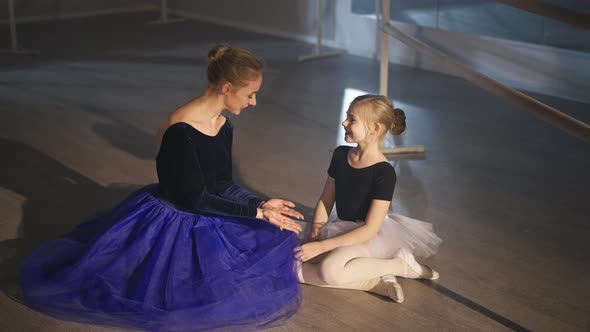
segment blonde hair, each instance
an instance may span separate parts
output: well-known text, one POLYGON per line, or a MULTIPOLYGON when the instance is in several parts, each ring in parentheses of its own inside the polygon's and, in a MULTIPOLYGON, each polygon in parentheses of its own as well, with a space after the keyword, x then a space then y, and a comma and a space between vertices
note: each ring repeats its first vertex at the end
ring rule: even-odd
POLYGON ((246 86, 248 81, 256 79, 262 72, 264 68, 264 64, 262 60, 258 58, 248 51, 240 48, 236 48, 224 43, 214 45, 208 53, 208 57, 207 78, 210 84, 217 85, 223 82, 228 82, 233 85, 240 87, 246 86))
POLYGON ((371 95, 367 94, 356 97, 350 104, 350 108, 360 106, 360 115, 362 118, 368 133, 373 132, 374 124, 378 123, 384 126, 386 130, 379 133, 379 138, 382 139, 388 130, 393 135, 399 135, 405 130, 406 126, 405 120, 406 118, 404 111, 398 108, 394 108, 392 102, 387 97, 380 95, 371 95))

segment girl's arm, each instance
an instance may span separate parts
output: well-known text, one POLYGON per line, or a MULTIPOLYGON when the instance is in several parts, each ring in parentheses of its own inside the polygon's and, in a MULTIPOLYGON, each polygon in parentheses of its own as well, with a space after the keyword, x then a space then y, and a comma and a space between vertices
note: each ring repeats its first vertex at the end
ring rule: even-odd
POLYGON ((322 241, 310 242, 296 248, 297 258, 306 261, 316 256, 343 246, 349 246, 363 243, 371 239, 377 234, 383 223, 391 203, 390 201, 373 199, 366 220, 365 224, 346 233, 322 241))
POLYGON ((390 201, 373 199, 371 204, 364 225, 338 236, 321 241, 323 250, 324 252, 332 250, 342 246, 348 246, 360 244, 370 240, 377 234, 383 223, 391 203, 390 201))
POLYGON ((330 176, 328 176, 325 183, 323 191, 316 205, 313 220, 312 227, 309 236, 309 240, 313 241, 318 239, 320 232, 321 228, 328 222, 329 216, 333 208, 335 200, 335 180, 330 176))
POLYGON ((313 225, 325 225, 333 208, 335 200, 335 180, 330 176, 328 176, 325 183, 323 191, 316 205, 313 221, 313 225))

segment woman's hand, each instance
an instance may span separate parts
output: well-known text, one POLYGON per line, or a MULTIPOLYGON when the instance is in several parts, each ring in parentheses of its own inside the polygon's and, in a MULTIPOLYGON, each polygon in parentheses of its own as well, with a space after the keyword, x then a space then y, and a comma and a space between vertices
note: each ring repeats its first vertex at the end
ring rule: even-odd
POLYGON ((259 209, 256 217, 259 219, 262 219, 274 225, 282 230, 288 230, 298 234, 300 233, 302 229, 300 225, 296 222, 288 217, 284 216, 282 211, 270 209, 259 209))
POLYGON ((297 211, 293 209, 296 206, 293 202, 281 199, 270 199, 262 204, 260 207, 262 209, 267 210, 267 209, 279 211, 282 215, 302 220, 304 219, 303 215, 297 211))
POLYGON ((311 228, 310 231, 308 239, 310 241, 317 241, 319 238, 321 231, 321 229, 326 225, 324 224, 317 224, 313 223, 311 228))
POLYGON ((322 241, 315 241, 313 242, 309 242, 298 247, 294 249, 296 258, 304 262, 309 260, 327 251, 323 247, 322 241))

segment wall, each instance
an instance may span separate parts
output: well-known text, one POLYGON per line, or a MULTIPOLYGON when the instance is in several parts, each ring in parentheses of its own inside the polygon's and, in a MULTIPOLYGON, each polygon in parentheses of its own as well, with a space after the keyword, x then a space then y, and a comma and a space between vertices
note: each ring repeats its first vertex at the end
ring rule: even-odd
MULTIPOLYGON (((523 90, 551 95, 584 102, 590 102, 590 53, 584 52, 590 43, 590 32, 568 26, 563 23, 547 20, 526 12, 499 7, 491 1, 473 0, 401 0, 393 1, 395 25, 414 36, 449 54, 480 71, 506 84, 523 90)), ((219 0, 215 1, 169 0, 169 6, 172 13, 214 23, 227 25, 242 29, 313 43, 316 39, 318 0, 219 0)), ((324 45, 342 48, 352 54, 367 57, 377 57, 379 35, 375 15, 352 15, 352 0, 325 0, 324 16, 322 21, 324 29, 324 45)), ((21 21, 58 18, 151 9, 158 10, 160 1, 151 0, 120 0, 116 2, 100 0, 15 0, 17 15, 21 21)), ((390 43, 390 61, 394 63, 451 74, 447 68, 392 39, 390 43)), ((0 17, 6 17, 7 0, 0 7, 0 17)), ((579 1, 569 1, 570 8, 577 8, 579 1)))
MULTIPOLYGON (((533 44, 551 46, 586 51, 590 51, 590 31, 494 1, 486 0, 414 0, 410 1, 392 0, 391 5, 391 18, 395 21, 443 30, 524 42, 533 44)), ((590 3, 586 1, 553 1, 554 5, 579 12, 590 11, 590 3)), ((363 0, 353 0, 353 3, 359 1, 364 2, 363 0)))
MULTIPOLYGON (((119 0, 115 1, 103 0, 14 0, 16 22, 25 22, 45 20, 50 20, 62 18, 88 16, 124 12, 128 12, 154 9, 158 8, 158 1, 148 0, 119 0)), ((0 22, 5 23, 8 21, 8 0, 4 0, 0 2, 0 22)))
MULTIPOLYGON (((466 18, 461 25, 459 19, 454 18, 454 30, 468 30, 474 33, 467 33, 433 28, 397 21, 391 22, 398 28, 483 73, 503 83, 522 90, 550 95, 583 102, 590 103, 590 53, 581 51, 555 47, 508 39, 509 29, 493 26, 485 31, 501 31, 504 38, 484 36, 476 34, 490 24, 490 20, 480 18, 481 30, 467 28, 478 23, 476 10, 473 17, 463 14, 466 18)), ((376 58, 378 50, 378 38, 366 38, 378 34, 377 22, 374 15, 355 15, 350 12, 351 0, 338 0, 336 10, 336 45, 348 50, 351 54, 376 58)), ((454 75, 454 73, 439 63, 390 38, 390 62, 454 75)), ((579 40, 577 46, 583 49, 590 40, 590 31, 567 28, 589 38, 579 40)), ((504 24, 518 26, 513 22, 518 22, 520 18, 508 18, 503 16, 504 24)), ((523 31, 532 27, 524 17, 530 18, 526 12, 522 17, 523 31)), ((521 30, 515 29, 512 36, 523 36, 521 30)), ((423 23, 427 24, 427 19, 422 17, 423 23)), ((447 23, 452 20, 447 16, 447 23)))
MULTIPOLYGON (((245 1, 227 0, 205 1, 183 0, 176 0, 171 3, 172 11, 180 15, 214 23, 222 24, 281 37, 311 42, 315 42, 316 38, 318 7, 318 0, 251 0, 245 1)), ((324 38, 329 40, 334 39, 334 15, 335 1, 324 1, 324 17, 322 22, 324 31, 324 38)))
MULTIPOLYGON (((401 29, 499 81, 519 89, 590 103, 590 53, 582 52, 590 46, 590 36, 589 32, 510 7, 499 5, 493 1, 473 0, 401 0, 391 1, 395 19, 394 24, 401 29)), ((294 0, 290 1, 260 0, 241 1, 229 0, 206 1, 176 0, 171 3, 172 10, 180 15, 206 21, 288 38, 315 43, 317 8, 318 0, 294 0)), ((324 30, 324 45, 341 48, 354 55, 377 58, 379 35, 375 15, 355 15, 351 13, 353 0, 325 0, 323 24, 324 30)), ((455 75, 449 69, 392 39, 390 45, 390 62, 455 75)), ((570 6, 580 5, 572 2, 570 6)))

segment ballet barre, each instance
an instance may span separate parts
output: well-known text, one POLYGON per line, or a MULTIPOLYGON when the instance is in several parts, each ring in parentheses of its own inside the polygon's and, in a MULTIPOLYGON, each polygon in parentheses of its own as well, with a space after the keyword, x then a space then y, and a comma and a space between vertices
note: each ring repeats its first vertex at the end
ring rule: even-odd
MULTIPOLYGON (((384 14, 384 19, 381 27, 382 31, 414 49, 435 59, 452 69, 465 79, 481 88, 494 94, 532 113, 538 117, 558 128, 590 144, 590 125, 574 118, 529 96, 507 86, 465 65, 445 54, 414 38, 398 29, 394 27, 386 20, 384 14)), ((388 60, 383 67, 383 54, 387 54, 382 50, 382 74, 385 67, 385 76, 387 73, 388 60)), ((384 0, 384 3, 390 1, 384 0)))

